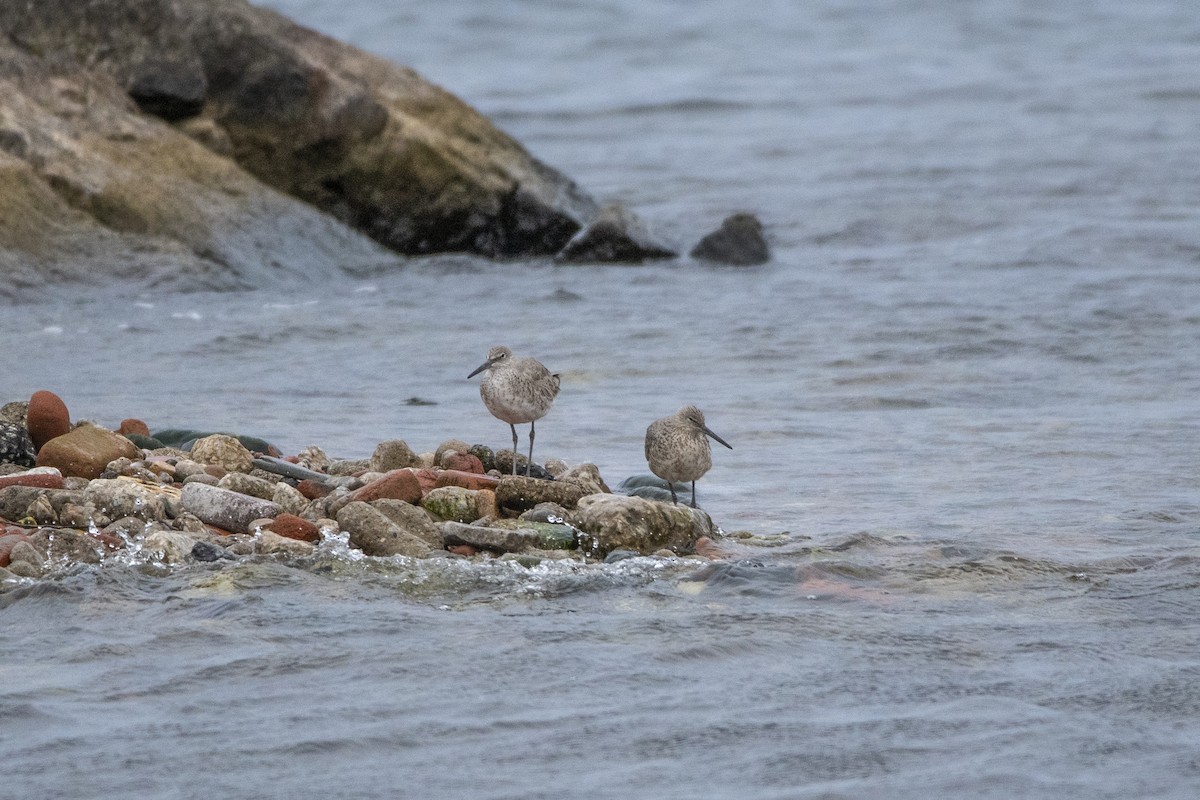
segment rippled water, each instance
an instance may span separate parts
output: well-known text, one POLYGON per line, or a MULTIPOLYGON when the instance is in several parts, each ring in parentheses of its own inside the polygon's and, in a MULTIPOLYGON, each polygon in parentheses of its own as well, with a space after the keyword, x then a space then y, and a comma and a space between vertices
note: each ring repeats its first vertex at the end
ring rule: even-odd
POLYGON ((0 749, 14 796, 564 797, 1193 797, 1200 789, 1200 413, 1200 89, 1200 24, 1188 3, 894 3, 475 3, 279 0, 272 5, 325 31, 411 65, 466 99, 601 199, 627 202, 662 236, 684 249, 732 210, 756 211, 767 225, 776 257, 764 268, 722 271, 687 262, 626 269, 430 258, 373 274, 241 295, 145 296, 136 287, 7 310, 0 318, 7 359, 3 399, 54 388, 78 416, 253 432, 291 452, 313 442, 340 456, 364 456, 385 437, 430 450, 450 435, 503 447, 509 432, 484 412, 469 373, 496 342, 537 356, 564 377, 556 408, 538 427, 537 454, 597 463, 610 484, 645 470, 640 441, 647 422, 694 401, 735 449, 718 451, 698 497, 722 527, 774 537, 776 548, 730 542, 730 561, 538 567, 359 560, 333 545, 308 562, 75 569, 0 593, 0 749))

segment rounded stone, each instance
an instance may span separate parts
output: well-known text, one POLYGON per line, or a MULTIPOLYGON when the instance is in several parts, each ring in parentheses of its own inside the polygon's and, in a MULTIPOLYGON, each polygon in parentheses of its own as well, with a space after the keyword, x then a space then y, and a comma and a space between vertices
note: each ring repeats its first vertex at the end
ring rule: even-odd
POLYGON ((141 420, 132 418, 128 418, 121 421, 117 431, 123 435, 127 435, 131 434, 149 438, 150 434, 149 428, 145 422, 141 420))
POLYGON ((31 397, 26 415, 26 425, 36 450, 40 450, 48 441, 66 433, 71 429, 68 409, 60 397, 51 391, 36 391, 31 397))
POLYGON ((247 473, 253 468, 253 454, 235 437, 222 434, 215 434, 196 440, 190 452, 192 459, 202 464, 219 466, 227 471, 247 473))
POLYGON ((112 461, 125 457, 133 460, 140 459, 141 451, 131 442, 119 434, 89 423, 84 423, 46 442, 39 450, 36 465, 55 467, 64 475, 93 479, 98 478, 112 461))
POLYGON ((376 447, 370 461, 369 469, 374 472, 388 472, 393 470, 420 466, 420 459, 405 441, 396 439, 380 442, 376 447))
POLYGON ((288 538, 306 542, 314 543, 319 541, 321 537, 320 530, 314 523, 289 513, 282 513, 269 523, 268 529, 278 535, 288 538))

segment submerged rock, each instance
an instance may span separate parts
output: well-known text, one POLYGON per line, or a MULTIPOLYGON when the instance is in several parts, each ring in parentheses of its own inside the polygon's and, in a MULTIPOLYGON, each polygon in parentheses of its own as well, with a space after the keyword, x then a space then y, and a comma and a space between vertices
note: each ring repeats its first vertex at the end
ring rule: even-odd
POLYGON ((618 204, 612 204, 601 209, 590 222, 565 245, 555 258, 565 263, 640 263, 649 260, 675 258, 677 253, 654 240, 644 225, 631 211, 618 204))
POLYGON ((718 229, 702 238, 690 253, 693 258, 719 264, 742 266, 756 265, 767 262, 770 257, 768 245, 764 236, 761 222, 754 215, 743 213, 728 216, 718 229))

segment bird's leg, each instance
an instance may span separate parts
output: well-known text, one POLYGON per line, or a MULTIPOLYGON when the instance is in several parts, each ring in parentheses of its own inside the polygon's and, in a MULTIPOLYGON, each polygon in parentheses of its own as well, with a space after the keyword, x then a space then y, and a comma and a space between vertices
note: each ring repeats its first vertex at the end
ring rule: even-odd
POLYGON ((668 485, 671 495, 673 504, 678 506, 677 496, 672 481, 667 481, 668 485))
POLYGON ((692 509, 697 507, 696 502, 695 483, 694 479, 691 483, 691 493, 692 491, 691 505, 692 509))
POLYGON ((526 477, 530 476, 533 462, 532 461, 532 456, 535 431, 535 422, 531 421, 531 427, 529 437, 529 455, 527 464, 526 477))
POLYGON ((513 442, 512 473, 515 477, 517 474, 517 458, 518 436, 515 425, 510 423, 510 429, 511 427, 513 442))

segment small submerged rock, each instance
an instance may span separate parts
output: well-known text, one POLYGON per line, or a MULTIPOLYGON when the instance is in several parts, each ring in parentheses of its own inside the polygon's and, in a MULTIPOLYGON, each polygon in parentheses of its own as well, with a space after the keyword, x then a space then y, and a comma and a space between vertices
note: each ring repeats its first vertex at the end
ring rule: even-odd
POLYGON ((768 245, 764 236, 761 222, 753 214, 739 213, 727 217, 718 229, 703 237, 690 253, 693 258, 713 263, 735 266, 750 266, 767 262, 770 257, 768 245))

